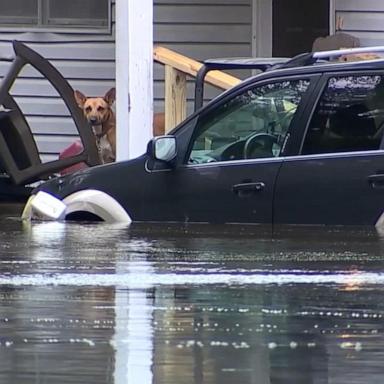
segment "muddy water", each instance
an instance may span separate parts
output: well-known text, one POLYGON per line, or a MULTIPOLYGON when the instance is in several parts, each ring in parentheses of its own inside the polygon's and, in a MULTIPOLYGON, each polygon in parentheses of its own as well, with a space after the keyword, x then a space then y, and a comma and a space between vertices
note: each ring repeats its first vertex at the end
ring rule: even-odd
POLYGON ((293 383, 382 383, 384 350, 383 324, 384 306, 384 240, 377 232, 362 229, 348 230, 282 229, 272 236, 267 229, 234 227, 110 226, 104 224, 36 223, 24 226, 16 217, 3 216, 0 221, 0 383, 112 383, 117 384, 178 383, 293 383))

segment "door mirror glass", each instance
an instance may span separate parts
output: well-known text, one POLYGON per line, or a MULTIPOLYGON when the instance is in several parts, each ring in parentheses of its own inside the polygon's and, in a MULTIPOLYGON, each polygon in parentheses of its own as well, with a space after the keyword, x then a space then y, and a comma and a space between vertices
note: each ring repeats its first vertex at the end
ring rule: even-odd
POLYGON ((166 162, 170 162, 175 159, 177 153, 176 138, 173 136, 160 136, 153 139, 153 156, 155 160, 166 162))

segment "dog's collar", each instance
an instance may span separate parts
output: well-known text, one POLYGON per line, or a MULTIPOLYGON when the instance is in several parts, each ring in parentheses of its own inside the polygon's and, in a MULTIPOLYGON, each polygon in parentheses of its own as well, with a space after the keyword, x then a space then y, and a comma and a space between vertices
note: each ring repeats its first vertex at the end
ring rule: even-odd
POLYGON ((106 135, 106 131, 105 133, 103 132, 100 134, 95 134, 95 137, 100 140, 100 139, 106 135))

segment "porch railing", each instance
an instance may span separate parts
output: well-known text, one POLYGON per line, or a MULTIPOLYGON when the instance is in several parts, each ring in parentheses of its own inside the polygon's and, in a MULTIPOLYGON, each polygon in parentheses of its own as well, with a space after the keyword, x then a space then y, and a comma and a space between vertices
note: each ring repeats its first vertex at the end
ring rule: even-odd
MULTIPOLYGON (((159 63, 163 64, 165 68, 165 132, 169 131, 186 118, 187 114, 187 76, 196 77, 197 73, 203 64, 188 57, 166 48, 158 46, 154 48, 154 60, 159 63)), ((218 70, 208 72, 205 78, 205 82, 218 88, 224 90, 231 88, 240 82, 240 79, 218 70)))

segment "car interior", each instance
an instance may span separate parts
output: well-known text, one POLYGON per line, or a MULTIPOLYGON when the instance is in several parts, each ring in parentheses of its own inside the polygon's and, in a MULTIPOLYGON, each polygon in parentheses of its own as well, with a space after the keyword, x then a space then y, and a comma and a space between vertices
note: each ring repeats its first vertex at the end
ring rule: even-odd
MULTIPOLYGON (((300 92, 298 84, 287 82, 268 85, 264 88, 248 91, 241 95, 237 96, 226 104, 220 106, 209 115, 202 118, 197 127, 189 162, 191 164, 196 164, 221 161, 228 161, 275 157, 279 156, 284 141, 292 120, 300 101, 300 92)), ((303 81, 306 87, 308 82, 303 81)))

